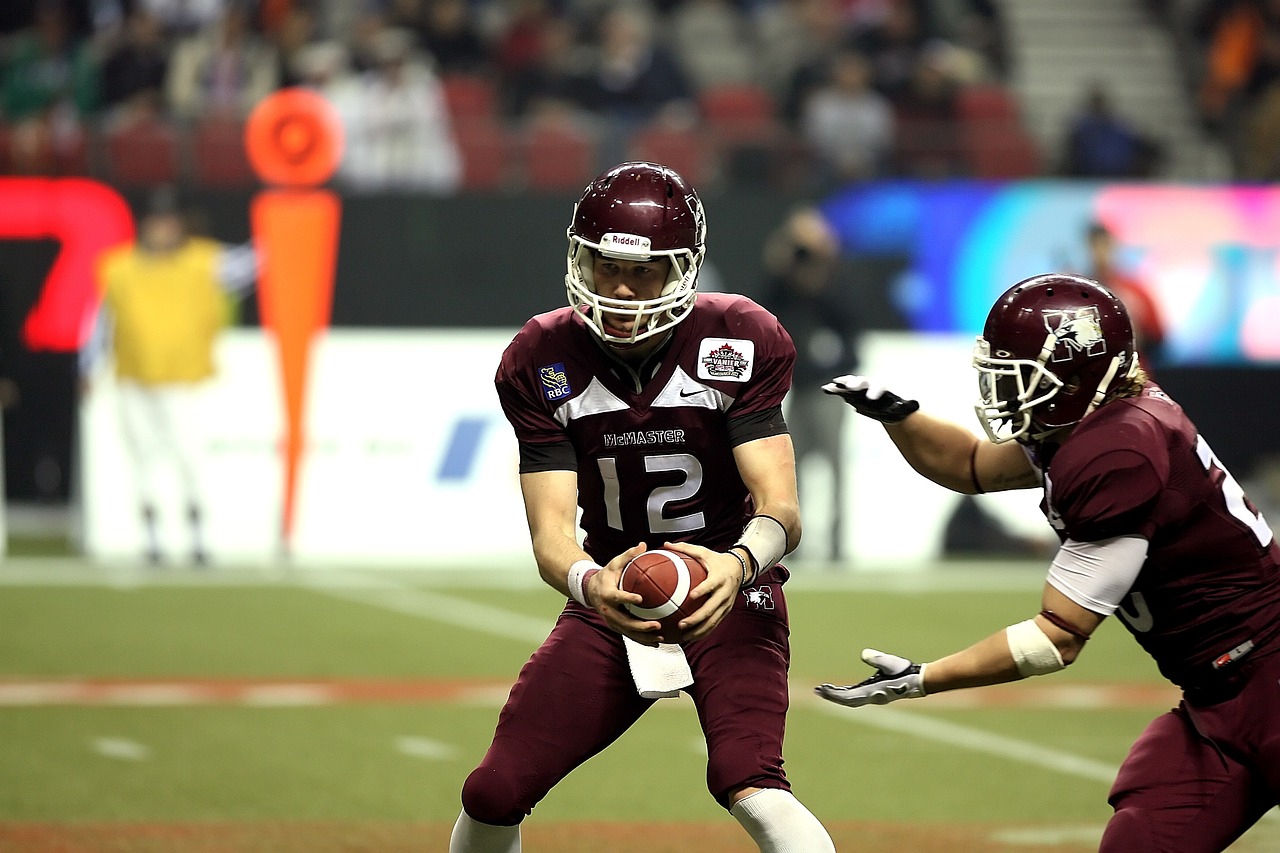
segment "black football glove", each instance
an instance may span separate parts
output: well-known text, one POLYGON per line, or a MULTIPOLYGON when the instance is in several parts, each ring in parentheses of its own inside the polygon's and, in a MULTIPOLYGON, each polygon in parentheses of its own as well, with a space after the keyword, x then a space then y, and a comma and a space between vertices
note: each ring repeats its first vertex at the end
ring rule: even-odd
POLYGON ((827 393, 840 396, 861 414, 887 424, 897 424, 920 408, 918 401, 903 398, 889 391, 883 386, 859 375, 843 375, 822 386, 822 390, 827 393))
POLYGON ((828 683, 815 687, 815 692, 823 698, 835 703, 855 708, 870 704, 884 705, 900 699, 926 696, 923 684, 924 664, 917 664, 905 658, 871 649, 863 649, 861 660, 877 669, 874 675, 854 685, 841 686, 828 683))

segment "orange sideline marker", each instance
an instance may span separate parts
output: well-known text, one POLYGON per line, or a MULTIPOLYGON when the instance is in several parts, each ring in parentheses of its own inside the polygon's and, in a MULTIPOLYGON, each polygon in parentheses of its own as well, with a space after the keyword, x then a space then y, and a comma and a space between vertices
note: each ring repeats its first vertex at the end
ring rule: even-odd
POLYGON ((264 182, 277 185, 258 194, 251 204, 252 235, 260 258, 258 297, 262 322, 276 340, 284 399, 286 421, 284 441, 285 477, 281 532, 283 553, 291 553, 299 466, 306 443, 305 428, 306 398, 312 341, 328 324, 331 310, 340 216, 340 202, 335 193, 318 187, 332 175, 338 163, 342 146, 342 131, 336 112, 322 96, 307 89, 287 88, 276 92, 255 106, 246 126, 246 147, 251 164, 264 182))

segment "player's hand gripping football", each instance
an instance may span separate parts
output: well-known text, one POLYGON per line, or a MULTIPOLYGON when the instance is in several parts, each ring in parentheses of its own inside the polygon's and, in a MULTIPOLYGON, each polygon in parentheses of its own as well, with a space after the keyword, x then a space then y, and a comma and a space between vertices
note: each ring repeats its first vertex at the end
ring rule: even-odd
POLYGON ((611 629, 642 644, 652 646, 657 646, 662 624, 656 621, 638 619, 626 609, 625 604, 641 604, 643 600, 638 594, 620 589, 619 582, 623 569, 630 560, 648 549, 643 542, 618 555, 607 563, 600 572, 591 577, 584 589, 584 596, 593 609, 599 612, 611 629))
POLYGON ((684 643, 704 638, 722 621, 732 608, 742 580, 742 567, 737 557, 690 543, 676 543, 664 543, 664 548, 684 554, 700 561, 707 570, 707 579, 690 591, 690 599, 706 598, 696 611, 680 622, 684 643))
POLYGON ((824 392, 841 397, 861 414, 887 424, 897 424, 920 408, 917 400, 905 399, 889 391, 883 386, 863 376, 855 375, 843 375, 822 386, 824 392))
POLYGON ((861 660, 877 669, 874 675, 854 685, 840 686, 827 683, 815 687, 815 692, 823 698, 836 703, 855 708, 868 704, 884 705, 900 699, 926 696, 923 684, 924 664, 917 664, 908 659, 871 649, 864 649, 861 654, 861 660))

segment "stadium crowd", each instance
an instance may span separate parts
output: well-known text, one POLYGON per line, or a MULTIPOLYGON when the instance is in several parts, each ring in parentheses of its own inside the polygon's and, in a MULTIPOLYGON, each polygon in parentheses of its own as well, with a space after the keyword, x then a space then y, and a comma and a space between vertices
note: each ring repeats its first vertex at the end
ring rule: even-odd
MULTIPOLYGON (((331 98, 343 120, 349 145, 338 180, 352 190, 397 189, 435 193, 527 187, 577 191, 602 165, 631 157, 665 161, 702 186, 724 179, 815 189, 845 181, 882 177, 1025 177, 1052 173, 1117 177, 1151 177, 1151 158, 1126 158, 1116 166, 1092 166, 1068 140, 1065 152, 1044 151, 1023 127, 1013 89, 1005 23, 998 0, 13 0, 0 13, 0 174, 99 174, 119 184, 150 185, 188 179, 201 184, 250 185, 256 182, 239 149, 239 123, 268 92, 286 85, 312 85, 331 98)), ((1238 158, 1242 175, 1271 169, 1257 151, 1275 133, 1274 42, 1277 0, 1199 0, 1195 31, 1204 61, 1198 100, 1206 121, 1241 139, 1260 140, 1238 158)), ((1085 117, 1083 137, 1114 159, 1119 122, 1104 112, 1085 117)))

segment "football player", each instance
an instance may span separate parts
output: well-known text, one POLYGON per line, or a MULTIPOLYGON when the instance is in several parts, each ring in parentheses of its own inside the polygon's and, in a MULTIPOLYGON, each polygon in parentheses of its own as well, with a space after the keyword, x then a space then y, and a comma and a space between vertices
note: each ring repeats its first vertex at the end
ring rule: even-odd
POLYGON ((1221 851, 1280 801, 1280 550, 1270 529, 1180 406, 1147 377, 1138 361, 1130 317, 1113 293, 1089 278, 1051 274, 1023 280, 1003 294, 991 310, 973 355, 981 393, 975 409, 989 440, 918 410, 918 405, 861 376, 841 376, 823 387, 881 423, 904 458, 925 477, 962 494, 1042 487, 1041 508, 1062 542, 1048 570, 1039 612, 956 653, 925 663, 867 648, 860 656, 875 672, 857 685, 816 687, 823 698, 852 708, 1057 672, 1075 661, 1100 623, 1114 612, 1182 694, 1179 706, 1152 721, 1131 749, 1109 794, 1114 813, 1101 840, 1101 851, 1221 851))
POLYGON ((552 633, 523 667, 501 712, 492 745, 462 786, 462 811, 453 830, 449 853, 510 853, 520 850, 520 823, 559 780, 618 738, 661 698, 685 690, 695 704, 708 746, 706 781, 711 795, 738 820, 763 852, 825 853, 835 848, 823 825, 792 795, 782 756, 790 655, 782 557, 794 549, 801 535, 793 448, 781 411, 796 355, 792 340, 772 315, 746 297, 696 291, 707 231, 700 197, 676 172, 657 163, 627 162, 598 175, 577 202, 568 232, 567 306, 528 320, 502 356, 495 380, 500 401, 518 439, 520 479, 534 556, 543 580, 567 599, 552 633), (631 557, 656 547, 669 547, 702 561, 709 577, 691 592, 702 604, 680 623, 683 644, 663 643, 659 623, 632 618, 623 605, 642 600, 617 588, 621 570, 631 557))

